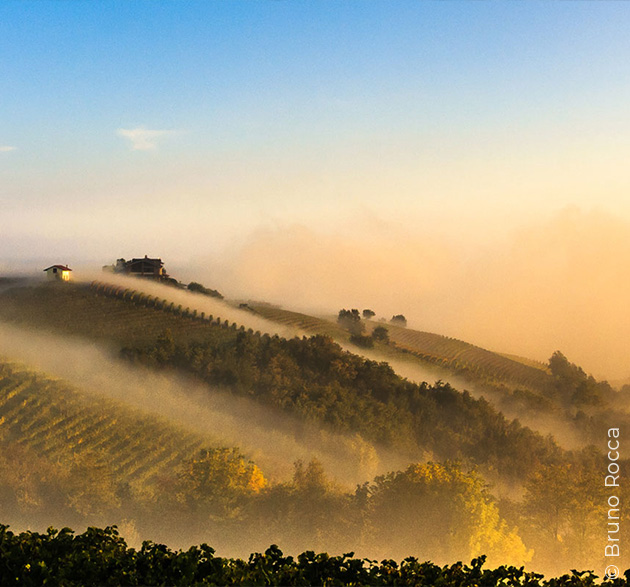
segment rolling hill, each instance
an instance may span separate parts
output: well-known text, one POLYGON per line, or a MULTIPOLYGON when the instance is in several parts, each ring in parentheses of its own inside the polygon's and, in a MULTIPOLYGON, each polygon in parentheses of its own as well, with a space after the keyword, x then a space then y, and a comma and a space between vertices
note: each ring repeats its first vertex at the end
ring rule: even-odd
POLYGON ((61 381, 11 363, 0 363, 0 419, 3 442, 15 444, 42 457, 57 460, 70 460, 83 455, 96 455, 108 472, 121 482, 132 484, 151 485, 161 476, 172 473, 183 461, 191 457, 201 448, 216 445, 216 439, 205 438, 153 416, 149 416, 105 398, 82 393, 61 381))
MULTIPOLYGON (((550 394, 551 410, 566 406, 565 421, 597 435, 610 419, 606 405, 595 404, 609 393, 562 356, 556 356, 549 375, 540 367, 441 336, 388 325, 390 344, 375 342, 374 359, 347 352, 350 334, 333 321, 258 304, 236 315, 227 303, 219 306, 222 316, 201 313, 194 297, 171 296, 168 287, 150 295, 132 287, 97 282, 8 287, 0 293, 0 321, 13 324, 26 335, 56 342, 71 338, 75 347, 93 341, 116 352, 129 372, 146 376, 146 368, 204 382, 209 392, 220 387, 233 398, 244 398, 325 430, 361 440, 355 450, 376 445, 385 455, 423 462, 364 481, 351 493, 331 482, 320 462, 295 462, 293 479, 266 484, 261 472, 235 449, 217 447, 217 440, 125 404, 124 393, 119 402, 18 365, 0 362, 0 507, 9 523, 45 524, 101 524, 120 520, 143 534, 181 544, 171 530, 237 550, 247 539, 282 540, 302 548, 333 536, 338 549, 360 536, 376 551, 399 534, 399 525, 388 527, 390 504, 419 535, 400 549, 408 555, 423 536, 422 525, 438 500, 475 479, 489 516, 488 537, 505 536, 509 525, 523 526, 528 549, 543 536, 529 522, 545 518, 518 513, 523 503, 504 498, 497 506, 484 484, 489 481, 500 491, 537 498, 537 487, 547 492, 560 475, 600 471, 604 457, 598 450, 570 451, 504 415, 490 403, 441 381, 433 385, 404 380, 384 360, 404 359, 506 388, 506 399, 525 408, 531 400, 523 390, 529 386, 550 394), (315 335, 286 338, 253 330, 262 317, 291 331, 315 335), (445 490, 425 492, 423 474, 440 487, 448 470, 452 473, 445 490), (307 527, 303 536, 293 530, 307 527)), ((571 541, 581 540, 567 521, 565 557, 575 551, 571 541)), ((445 497, 436 524, 447 518, 454 504, 445 497)), ((588 516, 598 516, 597 507, 590 507, 588 516)), ((547 549, 537 547, 542 562, 547 549)), ((378 323, 367 323, 368 332, 378 323)))
MULTIPOLYGON (((474 382, 485 384, 494 388, 498 386, 517 387, 539 392, 545 389, 550 383, 549 373, 545 365, 523 358, 496 353, 460 340, 433 333, 418 331, 393 324, 384 325, 378 322, 366 320, 366 333, 370 334, 376 326, 386 326, 391 343, 387 349, 381 344, 378 350, 391 359, 405 355, 411 355, 422 363, 438 368, 436 374, 438 379, 441 371, 444 375, 454 374, 474 382)), ((313 334, 324 334, 339 342, 348 342, 349 334, 333 320, 263 305, 253 305, 254 310, 266 319, 313 334)))
MULTIPOLYGON (((1 293, 0 319, 22 324, 124 345, 145 344, 154 340, 164 329, 169 329, 176 342, 202 340, 214 323, 226 325, 220 316, 209 316, 169 300, 169 287, 162 288, 164 298, 143 294, 132 289, 94 281, 89 287, 79 284, 42 284, 36 287, 17 287, 1 293)), ((539 392, 549 385, 550 379, 544 366, 531 361, 502 355, 456 339, 387 324, 391 345, 378 348, 388 358, 409 354, 422 363, 487 385, 517 387, 539 392)), ((287 327, 296 333, 321 334, 343 343, 348 341, 348 333, 332 320, 274 307, 259 304, 251 306, 250 311, 269 321, 287 327)), ((366 320, 368 335, 379 323, 366 320)), ((243 325, 229 320, 227 326, 239 328, 243 325)), ((225 303, 225 311, 232 309, 225 303)))

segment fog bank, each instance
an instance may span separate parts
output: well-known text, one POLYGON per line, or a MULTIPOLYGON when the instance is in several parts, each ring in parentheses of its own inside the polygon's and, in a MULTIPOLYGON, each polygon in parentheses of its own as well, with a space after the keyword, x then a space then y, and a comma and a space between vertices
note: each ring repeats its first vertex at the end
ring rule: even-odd
POLYGON ((65 380, 80 390, 114 399, 125 405, 159 416, 190 431, 205 435, 211 443, 223 446, 237 446, 263 469, 266 475, 276 479, 286 479, 292 472, 292 463, 299 459, 306 461, 316 457, 337 481, 347 486, 363 482, 378 474, 403 467, 411 460, 377 448, 357 435, 348 436, 332 433, 312 424, 304 423, 279 411, 185 378, 168 375, 130 366, 90 342, 20 329, 0 323, 0 357, 4 360, 17 361, 65 380))
POLYGON ((371 308, 382 318, 403 312, 412 328, 448 335, 500 352, 519 354, 545 362, 558 349, 597 378, 624 379, 630 377, 627 358, 630 354, 630 313, 626 310, 630 292, 630 223, 601 212, 567 208, 549 219, 522 228, 488 246, 484 235, 462 242, 459 235, 430 236, 392 223, 351 223, 346 234, 332 234, 297 224, 259 231, 227 251, 219 264, 214 258, 196 266, 197 278, 234 296, 267 300, 290 308, 333 314, 341 308, 371 308))

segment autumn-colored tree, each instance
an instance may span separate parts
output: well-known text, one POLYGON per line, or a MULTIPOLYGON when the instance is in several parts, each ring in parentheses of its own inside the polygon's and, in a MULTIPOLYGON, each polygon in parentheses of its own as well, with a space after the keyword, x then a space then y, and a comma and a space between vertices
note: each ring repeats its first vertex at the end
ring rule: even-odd
POLYGON ((591 567, 598 562, 606 543, 606 523, 608 493, 602 479, 602 472, 606 470, 605 462, 585 449, 580 454, 581 458, 555 464, 542 466, 531 474, 525 485, 525 492, 522 504, 523 527, 525 540, 532 544, 535 550, 534 563, 540 568, 547 571, 573 566, 578 567, 587 566, 591 567))
POLYGON ((508 561, 519 564, 526 562, 531 555, 516 532, 508 528, 506 523, 500 518, 497 507, 490 497, 480 476, 473 472, 465 474, 456 463, 430 463, 410 465, 406 470, 379 477, 368 488, 371 526, 375 548, 380 546, 381 556, 399 556, 403 553, 440 562, 455 558, 459 559, 486 554, 493 562, 508 561))
POLYGON ((346 493, 327 476, 320 461, 313 459, 307 464, 297 461, 294 465, 294 472, 291 481, 274 485, 264 489, 249 505, 246 531, 262 544, 273 542, 296 552, 307 548, 341 550, 355 548, 360 530, 360 517, 353 506, 352 496, 346 493))

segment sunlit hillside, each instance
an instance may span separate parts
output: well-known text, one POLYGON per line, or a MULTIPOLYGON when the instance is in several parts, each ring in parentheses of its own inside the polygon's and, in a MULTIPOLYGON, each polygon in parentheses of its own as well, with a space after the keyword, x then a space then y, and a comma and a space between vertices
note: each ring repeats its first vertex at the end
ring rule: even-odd
POLYGON ((43 370, 40 374, 5 363, 2 368, 1 428, 6 472, 3 497, 17 524, 44 523, 45 512, 75 525, 119 521, 134 540, 149 533, 178 544, 211 536, 215 544, 236 555, 277 541, 293 551, 310 548, 333 550, 353 547, 370 556, 420 555, 443 561, 484 552, 494 560, 530 561, 533 567, 555 573, 563 564, 586 565, 593 558, 588 544, 597 539, 593 520, 602 513, 597 490, 590 486, 605 460, 596 449, 566 450, 586 446, 589 437, 601 434, 610 418, 626 423, 619 393, 590 377, 557 353, 545 370, 439 335, 414 331, 400 326, 360 320, 363 335, 354 339, 344 323, 259 304, 235 308, 232 303, 212 301, 213 315, 201 297, 172 288, 136 281, 125 283, 16 284, 0 293, 3 347, 43 370), (479 534, 458 531, 447 548, 416 535, 411 519, 397 508, 412 507, 424 512, 437 537, 455 528, 441 525, 440 516, 454 506, 459 494, 469 505, 457 514, 464 527, 480 525, 476 516, 485 511, 479 534), (549 537, 543 532, 547 513, 536 505, 547 491, 575 505, 559 514, 557 536, 549 537), (529 412, 534 430, 547 418, 554 435, 545 437, 518 422, 529 412), (427 366, 453 382, 413 382, 427 366), (274 327, 301 334, 287 339, 251 327, 274 327), (460 382, 491 398, 492 404, 457 388, 460 382), (270 484, 241 451, 269 469, 270 484), (556 477, 576 479, 564 488, 555 486, 556 477), (301 510, 307 502, 314 508, 307 518, 301 510), (379 325, 387 337, 371 338, 379 325), (577 515, 589 525, 576 526, 577 515), (411 379, 399 377, 407 368, 411 379), (504 547, 492 546, 500 537, 504 547))

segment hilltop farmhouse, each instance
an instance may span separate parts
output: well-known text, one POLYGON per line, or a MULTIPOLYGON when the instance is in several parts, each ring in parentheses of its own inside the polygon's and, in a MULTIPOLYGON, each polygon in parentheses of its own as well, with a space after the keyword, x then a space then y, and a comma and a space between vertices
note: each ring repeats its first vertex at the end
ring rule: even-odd
POLYGON ((127 261, 123 258, 117 260, 116 265, 111 268, 115 273, 119 273, 137 277, 152 279, 158 281, 168 281, 170 278, 164 268, 164 264, 160 258, 149 258, 146 254, 144 258, 134 258, 127 261))
POLYGON ((70 272, 73 270, 68 267, 63 265, 54 265, 42 270, 47 273, 48 279, 51 280, 70 281, 70 272))

